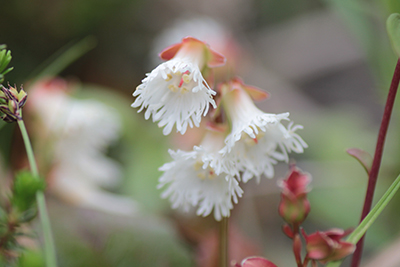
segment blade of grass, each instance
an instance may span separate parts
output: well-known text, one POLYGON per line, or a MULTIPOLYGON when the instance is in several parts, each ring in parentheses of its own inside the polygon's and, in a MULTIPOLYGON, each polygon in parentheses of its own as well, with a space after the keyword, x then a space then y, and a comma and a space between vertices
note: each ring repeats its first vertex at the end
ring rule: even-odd
POLYGON ((94 48, 97 42, 94 36, 89 36, 74 44, 73 45, 69 44, 59 50, 43 63, 29 76, 28 80, 33 80, 33 84, 37 80, 47 76, 54 76, 58 74, 72 63, 94 48))
MULTIPOLYGON (((346 241, 356 244, 362 237, 368 229, 374 222, 383 210, 388 204, 400 187, 400 174, 377 203, 374 207, 362 221, 358 226, 348 237, 346 241)), ((330 262, 326 267, 338 267, 343 261, 330 262)))

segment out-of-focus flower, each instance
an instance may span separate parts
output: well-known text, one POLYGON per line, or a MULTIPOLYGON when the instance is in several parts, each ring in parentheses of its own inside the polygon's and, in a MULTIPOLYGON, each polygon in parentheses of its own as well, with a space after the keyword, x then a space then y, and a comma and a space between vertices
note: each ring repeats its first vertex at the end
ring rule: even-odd
POLYGON ((212 96, 216 94, 207 83, 202 74, 207 69, 225 64, 225 58, 210 48, 203 42, 191 37, 186 37, 178 44, 170 46, 161 52, 160 57, 164 60, 168 60, 157 67, 142 80, 142 84, 138 86, 133 94, 136 98, 131 107, 140 107, 139 112, 146 108, 145 119, 149 119, 151 115, 153 120, 158 122, 159 127, 165 127, 163 130, 164 135, 168 135, 172 130, 173 126, 176 125, 177 132, 184 134, 188 126, 192 128, 195 126, 198 127, 202 116, 207 114, 210 105, 216 106, 212 96))
POLYGON ((165 190, 162 194, 162 198, 169 198, 173 209, 182 208, 187 212, 192 207, 198 206, 197 215, 207 216, 213 211, 215 219, 219 221, 224 217, 228 217, 233 206, 233 203, 237 203, 243 192, 234 176, 236 172, 225 169, 226 165, 222 163, 224 160, 218 152, 223 145, 224 134, 220 132, 209 131, 206 135, 201 144, 192 151, 187 152, 179 150, 175 152, 171 150, 169 152, 174 161, 165 164, 159 169, 165 173, 159 178, 159 188, 166 186, 165 190))
POLYGON ((227 136, 225 141, 226 145, 221 151, 226 157, 231 157, 237 164, 237 168, 243 171, 242 179, 245 183, 254 176, 260 182, 260 176, 264 174, 267 178, 272 178, 274 174, 274 169, 273 165, 280 161, 288 161, 288 152, 304 153, 303 152, 307 145, 295 131, 303 126, 291 124, 286 128, 281 122, 283 120, 289 120, 289 113, 275 114, 265 113, 257 108, 252 99, 261 99, 266 97, 266 93, 254 87, 244 85, 242 81, 236 78, 231 81, 224 84, 219 88, 222 95, 222 103, 231 124, 231 133, 227 136))
POLYGON ((252 256, 254 257, 249 257, 243 260, 240 264, 236 264, 235 267, 277 267, 275 264, 268 260, 264 258, 260 257, 252 256))
POLYGON ((307 187, 310 182, 311 182, 311 178, 309 174, 303 173, 297 167, 293 166, 287 176, 287 179, 280 181, 279 185, 282 189, 281 197, 281 201, 279 205, 279 213, 282 218, 287 222, 291 224, 295 224, 299 225, 304 221, 310 211, 310 204, 307 198, 307 194, 309 191, 307 187))
POLYGON ((67 94, 68 86, 65 81, 58 79, 38 82, 31 89, 32 100, 29 104, 30 111, 38 118, 35 130, 38 153, 43 153, 40 164, 44 161, 49 165, 48 178, 50 191, 70 203, 85 207, 121 214, 128 214, 133 212, 137 209, 136 204, 131 199, 107 192, 100 188, 105 187, 110 188, 117 185, 121 176, 121 167, 114 161, 105 155, 108 146, 118 138, 121 125, 119 116, 114 109, 100 102, 93 100, 77 100, 67 94))
POLYGON ((306 243, 307 257, 311 259, 319 261, 322 263, 326 263, 330 261, 334 261, 339 260, 353 253, 355 249, 355 245, 351 243, 341 240, 342 238, 350 233, 350 231, 345 231, 341 229, 334 228, 327 231, 322 232, 318 231, 310 235, 306 235, 303 229, 303 233, 306 243))
POLYGON ((21 88, 19 92, 16 88, 9 85, 8 88, 0 84, 0 112, 4 114, 1 117, 4 121, 9 122, 14 122, 18 120, 22 120, 21 114, 22 108, 26 104, 27 95, 23 89, 21 88))

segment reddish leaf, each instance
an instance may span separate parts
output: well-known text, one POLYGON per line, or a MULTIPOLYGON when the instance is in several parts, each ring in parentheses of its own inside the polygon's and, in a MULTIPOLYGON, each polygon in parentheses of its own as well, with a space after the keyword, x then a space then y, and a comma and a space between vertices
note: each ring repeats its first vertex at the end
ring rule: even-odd
POLYGON ((373 160, 372 156, 367 152, 363 150, 356 148, 351 148, 347 150, 347 153, 358 160, 364 168, 369 175, 369 171, 370 172, 373 160))

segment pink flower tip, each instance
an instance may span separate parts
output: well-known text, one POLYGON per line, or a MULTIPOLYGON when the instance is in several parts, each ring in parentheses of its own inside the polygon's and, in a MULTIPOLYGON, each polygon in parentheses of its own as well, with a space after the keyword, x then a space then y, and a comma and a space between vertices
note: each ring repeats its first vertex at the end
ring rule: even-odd
POLYGON ((292 166, 288 174, 286 179, 280 181, 279 185, 282 189, 282 194, 283 194, 290 198, 297 198, 309 192, 309 189, 307 188, 311 181, 311 176, 308 174, 303 172, 298 168, 296 166, 292 166))
POLYGON ((262 257, 258 257, 254 256, 253 257, 249 257, 243 260, 240 265, 238 264, 234 267, 277 267, 277 265, 276 265, 270 261, 262 257))
POLYGON ((170 60, 175 57, 176 54, 182 49, 186 49, 194 51, 202 51, 204 60, 209 68, 212 68, 222 66, 226 63, 226 57, 209 47, 209 45, 202 41, 189 36, 182 39, 181 43, 174 44, 164 49, 159 55, 160 58, 164 60, 170 60))

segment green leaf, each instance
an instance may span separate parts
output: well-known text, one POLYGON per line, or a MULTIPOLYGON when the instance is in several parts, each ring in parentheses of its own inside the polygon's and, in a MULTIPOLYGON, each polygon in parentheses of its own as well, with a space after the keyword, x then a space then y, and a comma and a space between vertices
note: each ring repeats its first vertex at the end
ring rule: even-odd
POLYGON ((35 203, 36 195, 37 191, 45 189, 45 182, 43 179, 39 179, 33 176, 30 172, 26 171, 22 171, 16 174, 13 186, 13 194, 11 202, 19 211, 24 212, 28 212, 25 217, 31 217, 29 210, 35 203))
POLYGON ((400 14, 396 13, 392 13, 388 18, 386 22, 387 31, 393 48, 393 49, 399 58, 400 56, 400 14))

